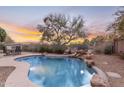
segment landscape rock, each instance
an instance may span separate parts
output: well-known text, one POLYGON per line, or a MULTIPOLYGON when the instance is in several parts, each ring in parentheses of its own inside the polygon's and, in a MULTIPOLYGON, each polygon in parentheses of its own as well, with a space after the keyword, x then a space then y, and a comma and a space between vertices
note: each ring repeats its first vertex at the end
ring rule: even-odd
POLYGON ((110 87, 110 86, 109 82, 102 79, 99 75, 95 74, 95 76, 94 74, 91 80, 91 86, 94 87, 110 87))
POLYGON ((92 55, 91 55, 88 54, 84 56, 86 59, 92 59, 92 55))
POLYGON ((106 65, 109 63, 105 61, 102 63, 106 65))
POLYGON ((94 66, 95 64, 94 60, 85 60, 86 64, 90 67, 94 66))
POLYGON ((116 78, 122 78, 120 74, 113 72, 106 72, 109 77, 116 78))

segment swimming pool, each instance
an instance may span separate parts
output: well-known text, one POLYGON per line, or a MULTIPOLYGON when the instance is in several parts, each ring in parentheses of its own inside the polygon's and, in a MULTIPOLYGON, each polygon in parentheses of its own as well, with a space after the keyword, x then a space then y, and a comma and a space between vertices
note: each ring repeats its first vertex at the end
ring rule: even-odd
POLYGON ((90 86, 90 81, 92 77, 95 72, 93 69, 87 67, 87 66, 84 61, 76 58, 63 57, 47 56, 43 56, 33 55, 35 56, 32 56, 17 58, 16 61, 21 62, 28 62, 30 65, 30 67, 28 75, 29 79, 34 83, 44 87, 75 87, 86 86, 90 86))

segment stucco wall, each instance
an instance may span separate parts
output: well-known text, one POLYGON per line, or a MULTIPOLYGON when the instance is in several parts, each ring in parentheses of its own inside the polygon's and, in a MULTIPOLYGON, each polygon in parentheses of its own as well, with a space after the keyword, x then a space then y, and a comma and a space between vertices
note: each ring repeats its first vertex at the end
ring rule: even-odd
POLYGON ((119 53, 123 52, 124 54, 124 40, 121 40, 117 42, 119 43, 115 46, 117 50, 116 52, 119 53))
POLYGON ((113 43, 111 42, 100 42, 93 48, 97 51, 98 50, 102 53, 104 53, 104 51, 106 47, 106 46, 113 45, 113 43))

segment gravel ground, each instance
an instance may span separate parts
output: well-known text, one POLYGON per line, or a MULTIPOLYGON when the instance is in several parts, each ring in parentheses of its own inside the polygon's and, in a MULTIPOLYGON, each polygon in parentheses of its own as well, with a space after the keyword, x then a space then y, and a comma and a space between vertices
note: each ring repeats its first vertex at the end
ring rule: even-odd
POLYGON ((124 87, 124 60, 121 59, 117 56, 115 56, 111 55, 113 56, 109 55, 103 55, 99 54, 101 55, 94 55, 94 58, 93 58, 97 66, 105 72, 113 72, 117 73, 121 75, 121 78, 115 78, 109 77, 110 82, 112 87, 124 87))
POLYGON ((3 56, 2 52, 1 54, 0 52, 0 58, 4 57, 3 56))
POLYGON ((10 66, 0 66, 0 87, 4 87, 5 85, 5 83, 8 77, 15 68, 16 67, 10 66))

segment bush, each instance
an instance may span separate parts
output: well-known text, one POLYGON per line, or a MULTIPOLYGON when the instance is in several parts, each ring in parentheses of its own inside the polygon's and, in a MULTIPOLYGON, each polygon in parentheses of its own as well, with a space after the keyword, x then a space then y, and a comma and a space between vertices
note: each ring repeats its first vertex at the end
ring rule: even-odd
POLYGON ((107 46, 106 45, 104 52, 104 54, 109 54, 110 56, 113 52, 113 46, 111 45, 107 46))
POLYGON ((65 47, 64 46, 54 45, 42 44, 40 47, 40 52, 43 53, 45 52, 50 53, 56 53, 60 54, 64 53, 65 49, 65 47))
POLYGON ((40 48, 40 52, 41 52, 44 53, 42 52, 52 53, 53 52, 51 46, 50 45, 42 44, 40 48))
POLYGON ((39 44, 27 44, 22 46, 22 51, 31 52, 36 52, 45 53, 43 52, 52 53, 56 53, 60 54, 64 53, 65 49, 66 49, 65 46, 52 45, 46 44, 41 44, 43 45, 39 44))
POLYGON ((4 44, 0 44, 0 50, 3 50, 5 46, 4 44))
POLYGON ((40 49, 41 45, 39 44, 31 44, 33 43, 30 44, 22 45, 22 51, 29 52, 40 52, 40 49))
POLYGON ((67 47, 74 48, 75 48, 79 50, 86 50, 86 52, 89 48, 88 44, 72 44, 67 47))
POLYGON ((53 51, 52 52, 54 53, 63 54, 66 48, 65 46, 53 45, 51 46, 53 51))
POLYGON ((118 56, 122 59, 124 59, 124 53, 122 53, 118 56))
POLYGON ((95 53, 99 54, 104 53, 99 49, 95 49, 95 53))
POLYGON ((1 43, 0 45, 0 50, 4 49, 3 48, 3 45, 1 43))

